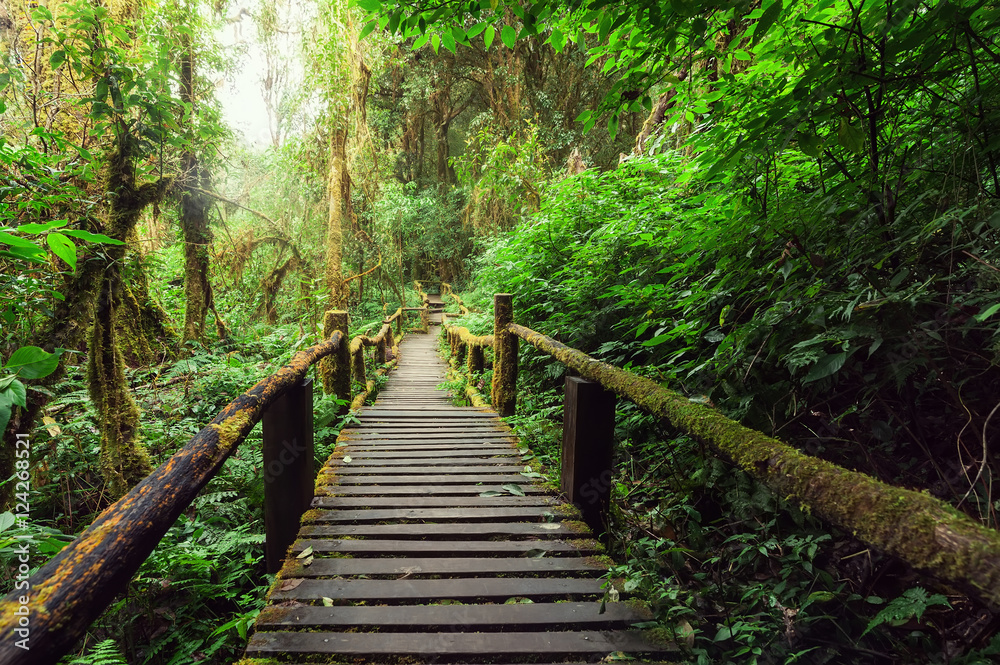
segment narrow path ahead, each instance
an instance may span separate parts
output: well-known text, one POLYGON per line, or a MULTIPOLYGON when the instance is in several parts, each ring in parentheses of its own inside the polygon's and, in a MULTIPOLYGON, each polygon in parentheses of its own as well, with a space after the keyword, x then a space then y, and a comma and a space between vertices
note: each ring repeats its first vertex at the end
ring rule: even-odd
POLYGON ((447 370, 437 351, 437 325, 429 335, 407 335, 400 349, 401 360, 375 404, 360 411, 357 424, 341 432, 340 445, 321 473, 313 510, 305 515, 298 539, 258 621, 246 655, 292 662, 473 662, 482 663, 594 661, 615 652, 650 653, 657 650, 628 625, 648 618, 625 603, 608 602, 602 613, 601 564, 589 532, 546 491, 525 477, 514 438, 492 410, 455 407, 437 387, 447 370))

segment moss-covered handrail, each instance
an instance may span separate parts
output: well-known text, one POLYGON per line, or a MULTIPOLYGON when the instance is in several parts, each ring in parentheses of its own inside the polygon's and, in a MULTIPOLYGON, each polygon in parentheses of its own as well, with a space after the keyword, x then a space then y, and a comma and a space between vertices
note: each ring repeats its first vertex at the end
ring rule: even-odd
POLYGON ((285 392, 302 381, 311 365, 347 346, 342 333, 338 331, 322 342, 295 354, 289 363, 232 401, 188 443, 103 513, 77 538, 27 580, 27 589, 17 589, 0 601, 0 661, 6 665, 38 665, 54 663, 77 643, 90 625, 125 587, 168 530, 260 419, 265 410, 285 392))
POLYGON ((956 585, 993 608, 1000 608, 1000 533, 982 525, 930 495, 889 485, 869 476, 805 454, 783 442, 735 422, 715 410, 649 380, 597 360, 540 333, 512 322, 509 295, 501 294, 507 302, 498 301, 493 394, 493 406, 511 400, 512 385, 503 385, 502 377, 509 374, 511 362, 516 378, 516 346, 513 354, 500 350, 500 336, 518 337, 587 378, 598 383, 655 416, 667 419, 673 426, 709 446, 770 487, 778 496, 798 502, 803 508, 864 541, 944 581, 956 585))
POLYGON ((442 281, 441 286, 441 293, 442 299, 445 297, 451 297, 458 306, 460 315, 465 315, 470 313, 470 311, 465 305, 460 296, 454 292, 450 284, 442 281))
POLYGON ((362 392, 354 396, 351 406, 352 410, 360 408, 374 387, 374 383, 367 380, 364 352, 365 347, 376 347, 375 363, 380 366, 386 363, 390 353, 395 356, 396 348, 390 323, 384 323, 376 336, 370 337, 366 335, 358 335, 351 340, 349 347, 353 377, 355 382, 362 386, 362 392))

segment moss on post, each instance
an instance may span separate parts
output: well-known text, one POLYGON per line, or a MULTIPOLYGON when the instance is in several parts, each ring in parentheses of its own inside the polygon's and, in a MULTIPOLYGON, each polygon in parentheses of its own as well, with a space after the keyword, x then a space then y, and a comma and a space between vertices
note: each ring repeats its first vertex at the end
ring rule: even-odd
POLYGON ((492 403, 497 412, 502 416, 509 416, 514 414, 516 406, 516 383, 518 367, 518 338, 508 329, 513 322, 513 303, 511 294, 496 294, 494 301, 495 318, 494 335, 494 347, 495 357, 492 384, 492 403))
POLYGON ((468 358, 467 367, 470 374, 475 373, 482 372, 485 365, 484 352, 483 345, 476 343, 478 344, 470 344, 468 350, 468 358))
POLYGON ((318 370, 325 393, 334 395, 349 404, 351 397, 351 367, 350 346, 348 342, 348 312, 341 310, 332 310, 325 313, 323 325, 324 338, 329 339, 337 331, 341 332, 343 341, 336 352, 320 361, 318 370))

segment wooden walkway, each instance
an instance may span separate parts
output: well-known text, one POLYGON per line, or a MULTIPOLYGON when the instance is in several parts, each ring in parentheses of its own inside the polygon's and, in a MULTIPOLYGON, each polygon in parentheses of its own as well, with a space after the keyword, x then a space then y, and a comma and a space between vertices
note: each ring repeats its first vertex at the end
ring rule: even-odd
POLYGON ((407 335, 400 351, 401 361, 373 406, 361 410, 357 424, 341 432, 339 448, 322 471, 313 510, 304 516, 298 539, 258 621, 245 655, 287 662, 402 663, 476 662, 487 663, 597 661, 617 651, 646 656, 657 651, 631 624, 649 618, 625 602, 608 602, 602 614, 601 564, 589 533, 551 494, 525 477, 514 438, 491 410, 455 407, 436 386, 444 380, 446 365, 437 354, 437 326, 432 326, 430 335, 407 335))

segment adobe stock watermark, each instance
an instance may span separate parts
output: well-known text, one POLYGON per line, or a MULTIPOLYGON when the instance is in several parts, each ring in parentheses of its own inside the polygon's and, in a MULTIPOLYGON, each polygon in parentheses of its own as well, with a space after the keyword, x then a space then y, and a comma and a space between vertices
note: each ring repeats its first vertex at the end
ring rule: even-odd
POLYGON ((271 483, 283 474, 288 467, 298 460, 304 454, 308 452, 308 446, 303 442, 300 443, 296 437, 290 440, 283 440, 280 449, 274 457, 267 462, 264 469, 264 479, 266 483, 271 483))
MULTIPOLYGON (((14 591, 21 592, 12 610, 18 626, 13 630, 17 639, 14 643, 16 647, 30 651, 30 611, 29 607, 31 592, 29 577, 31 569, 29 539, 30 535, 23 533, 15 536, 18 543, 14 549, 17 559, 17 569, 15 579, 14 591)), ((17 434, 15 452, 15 476, 16 480, 15 493, 15 524, 19 527, 25 527, 29 518, 31 489, 29 469, 30 437, 26 434, 17 434)))

